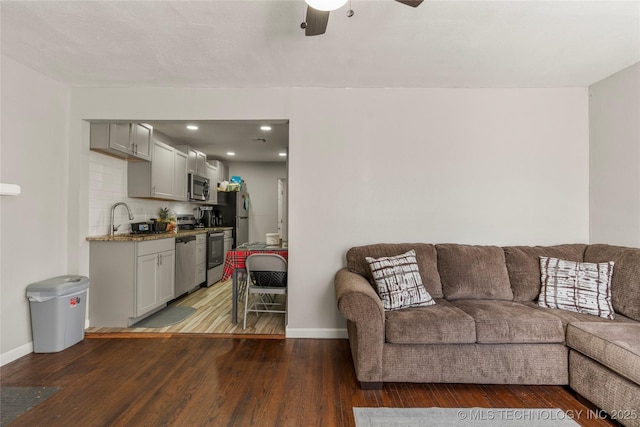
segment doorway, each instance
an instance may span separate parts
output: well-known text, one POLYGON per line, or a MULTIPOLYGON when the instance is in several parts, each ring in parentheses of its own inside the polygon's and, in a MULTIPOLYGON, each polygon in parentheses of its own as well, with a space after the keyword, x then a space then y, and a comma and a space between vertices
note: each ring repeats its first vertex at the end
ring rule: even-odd
MULTIPOLYGON (((272 214, 254 210, 254 233, 249 223, 250 241, 265 241, 265 231, 272 232, 283 228, 286 236, 287 203, 274 195, 277 177, 282 177, 286 197, 286 183, 288 172, 288 149, 289 121, 283 120, 146 120, 162 143, 184 150, 191 148, 206 155, 206 162, 215 161, 220 178, 215 182, 230 181, 233 176, 243 176, 249 189, 261 192, 261 171, 267 168, 260 165, 276 163, 284 166, 278 173, 269 177, 271 184, 268 197, 272 199, 272 214), (197 131, 189 130, 186 125, 197 126, 197 131)), ((143 332, 249 334, 284 334, 284 324, 279 329, 256 322, 254 328, 243 331, 241 320, 239 329, 230 322, 230 316, 231 296, 231 283, 217 282, 209 288, 202 288, 174 303, 181 305, 190 304, 198 309, 208 305, 208 311, 192 315, 183 323, 161 328, 141 331, 136 328, 109 328, 97 326, 87 329, 87 333, 114 332, 143 332), (218 302, 227 302, 226 306, 214 306, 218 302)), ((108 187, 119 189, 120 193, 112 191, 107 197, 93 191, 89 197, 89 235, 103 234, 108 225, 102 224, 105 211, 115 202, 125 201, 134 207, 136 218, 148 219, 154 217, 159 207, 166 207, 178 214, 192 213, 198 205, 182 200, 176 201, 129 198, 126 186, 114 183, 108 187)), ((107 156, 97 154, 91 156, 90 179, 98 181, 103 178, 96 172, 106 168, 113 171, 120 181, 127 181, 127 162, 107 156)), ((251 209, 260 207, 258 194, 252 194, 251 209)), ((123 220, 123 229, 129 225, 123 220)))

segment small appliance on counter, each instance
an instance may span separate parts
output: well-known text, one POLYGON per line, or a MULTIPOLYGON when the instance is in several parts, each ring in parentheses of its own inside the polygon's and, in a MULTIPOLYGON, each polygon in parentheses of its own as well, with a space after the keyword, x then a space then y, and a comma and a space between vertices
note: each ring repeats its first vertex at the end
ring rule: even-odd
POLYGON ((201 206, 196 209, 199 223, 204 227, 208 228, 216 226, 214 219, 213 208, 212 206, 201 206))
POLYGON ((160 223, 154 221, 150 222, 145 222, 131 223, 131 234, 158 234, 166 232, 166 223, 160 223))
POLYGON ((267 246, 279 246, 280 244, 280 237, 279 233, 266 233, 266 242, 267 246))
POLYGON ((224 220, 221 213, 219 211, 215 211, 215 215, 213 218, 213 226, 224 226, 224 220))

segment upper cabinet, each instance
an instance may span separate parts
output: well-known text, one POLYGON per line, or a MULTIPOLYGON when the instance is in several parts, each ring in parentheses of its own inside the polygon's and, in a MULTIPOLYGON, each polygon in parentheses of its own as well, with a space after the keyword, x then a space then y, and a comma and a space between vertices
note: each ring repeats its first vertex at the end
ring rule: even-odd
POLYGON ((228 166, 220 162, 218 162, 218 176, 219 182, 225 181, 229 181, 230 177, 229 176, 228 170, 228 166))
POLYGON ((187 154, 180 151, 169 145, 153 138, 152 146, 153 158, 152 162, 128 162, 128 197, 150 198, 183 201, 187 201, 187 154))
POLYGON ((188 184, 187 178, 188 162, 188 155, 176 149, 174 155, 174 196, 179 200, 187 200, 188 184))
POLYGON ((140 123, 92 123, 90 127, 90 149, 128 160, 140 160, 151 161, 151 153, 153 129, 151 126, 140 123))
POLYGON ((206 158, 205 154, 190 147, 186 145, 179 145, 175 148, 184 152, 188 153, 188 173, 189 173, 205 177, 207 177, 206 158))
POLYGON ((210 183, 212 187, 223 181, 228 181, 228 169, 226 165, 217 160, 210 160, 209 165, 216 169, 216 178, 209 177, 211 182, 210 183))
POLYGON ((211 163, 206 163, 207 172, 206 177, 209 178, 210 190, 210 194, 208 204, 217 204, 217 189, 218 177, 217 162, 215 165, 211 163))
POLYGON ((151 149, 153 128, 149 125, 137 123, 131 123, 131 128, 132 144, 135 156, 150 161, 152 156, 151 149))

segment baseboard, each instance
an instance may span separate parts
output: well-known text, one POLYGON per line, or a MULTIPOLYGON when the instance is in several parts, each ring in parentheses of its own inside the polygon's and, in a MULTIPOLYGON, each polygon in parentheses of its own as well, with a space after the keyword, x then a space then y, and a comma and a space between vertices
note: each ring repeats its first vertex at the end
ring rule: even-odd
POLYGON ((33 352, 33 341, 23 345, 0 355, 0 366, 2 366, 13 361, 33 352))
POLYGON ((308 338, 331 339, 347 339, 348 337, 346 328, 337 329, 319 328, 294 328, 286 327, 286 338, 308 338))

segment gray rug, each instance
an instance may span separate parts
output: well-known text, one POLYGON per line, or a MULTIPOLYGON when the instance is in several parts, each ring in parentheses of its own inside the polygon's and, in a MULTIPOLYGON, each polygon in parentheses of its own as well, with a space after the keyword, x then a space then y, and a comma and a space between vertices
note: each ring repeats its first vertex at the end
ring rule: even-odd
POLYGON ((357 408, 353 407, 354 415, 357 427, 422 427, 435 426, 439 427, 456 426, 473 427, 492 426, 528 427, 539 426, 559 427, 566 426, 580 426, 572 420, 571 416, 577 418, 581 415, 586 419, 588 414, 568 414, 557 408, 551 409, 479 408, 357 408))
POLYGON ((134 328, 158 328, 172 325, 181 322, 191 315, 196 312, 196 309, 192 307, 176 306, 168 306, 162 310, 142 320, 131 326, 134 328))
POLYGON ((55 394, 60 389, 57 387, 3 387, 0 387, 0 426, 5 426, 19 416, 33 408, 55 394))

